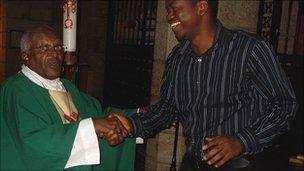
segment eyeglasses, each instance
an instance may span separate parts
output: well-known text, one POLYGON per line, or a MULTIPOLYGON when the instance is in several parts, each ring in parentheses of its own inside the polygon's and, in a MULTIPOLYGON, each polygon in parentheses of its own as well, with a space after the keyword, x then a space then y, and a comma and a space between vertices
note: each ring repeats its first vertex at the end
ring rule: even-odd
POLYGON ((53 49, 57 52, 62 52, 63 50, 63 46, 61 45, 52 46, 48 45, 44 45, 34 48, 28 49, 31 50, 37 50, 41 53, 45 53, 51 50, 52 49, 53 49))

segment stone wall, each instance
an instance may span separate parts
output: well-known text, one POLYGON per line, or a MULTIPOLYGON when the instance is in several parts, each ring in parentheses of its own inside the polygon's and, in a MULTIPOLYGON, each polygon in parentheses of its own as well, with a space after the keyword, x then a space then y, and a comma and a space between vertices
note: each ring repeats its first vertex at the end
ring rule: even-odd
POLYGON ((240 0, 227 1, 223 0, 225 1, 220 1, 219 6, 218 13, 218 17, 223 24, 225 26, 232 29, 239 29, 253 33, 256 33, 257 27, 258 16, 259 6, 259 1, 255 0, 246 1, 240 0))

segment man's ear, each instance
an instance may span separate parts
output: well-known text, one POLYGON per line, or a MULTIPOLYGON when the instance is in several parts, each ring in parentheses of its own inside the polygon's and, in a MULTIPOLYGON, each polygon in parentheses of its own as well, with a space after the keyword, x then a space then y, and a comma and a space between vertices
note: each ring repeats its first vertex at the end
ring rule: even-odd
POLYGON ((201 0, 203 1, 198 1, 197 4, 197 12, 199 16, 204 16, 207 12, 208 8, 208 4, 206 0, 201 0))
POLYGON ((29 62, 29 57, 28 53, 24 52, 21 53, 22 63, 25 64, 27 66, 29 62))

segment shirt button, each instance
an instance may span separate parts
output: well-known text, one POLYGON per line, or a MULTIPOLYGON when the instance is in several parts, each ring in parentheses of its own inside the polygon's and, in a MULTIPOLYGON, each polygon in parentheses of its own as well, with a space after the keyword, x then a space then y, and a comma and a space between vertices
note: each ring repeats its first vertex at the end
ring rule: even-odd
POLYGON ((198 59, 198 62, 202 62, 202 59, 198 59))

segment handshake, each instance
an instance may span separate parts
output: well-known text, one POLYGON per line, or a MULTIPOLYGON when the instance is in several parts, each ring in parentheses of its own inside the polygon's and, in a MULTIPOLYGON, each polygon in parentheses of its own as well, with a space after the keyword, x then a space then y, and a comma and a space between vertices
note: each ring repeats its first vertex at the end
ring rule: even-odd
POLYGON ((125 117, 115 113, 111 112, 110 112, 108 116, 103 118, 93 118, 93 122, 95 130, 96 133, 98 137, 105 139, 108 143, 108 144, 112 146, 116 145, 120 143, 124 140, 124 138, 129 136, 132 130, 131 124, 129 120, 125 117))

